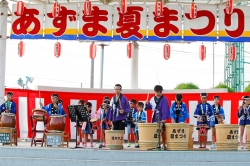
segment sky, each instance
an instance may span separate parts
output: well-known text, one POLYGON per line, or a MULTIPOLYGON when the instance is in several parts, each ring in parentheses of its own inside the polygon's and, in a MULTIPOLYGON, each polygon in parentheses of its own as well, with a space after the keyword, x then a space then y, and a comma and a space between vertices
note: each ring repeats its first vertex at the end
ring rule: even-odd
MULTIPOLYGON (((28 85, 30 89, 34 89, 36 85, 65 87, 90 88, 90 72, 91 60, 89 54, 89 50, 90 42, 69 41, 59 40, 62 45, 62 54, 58 59, 54 55, 54 48, 55 40, 23 40, 25 44, 25 52, 23 57, 18 57, 18 42, 21 40, 13 40, 7 39, 6 67, 6 77, 5 81, 6 87, 11 87, 18 88, 17 81, 21 77, 25 82, 26 76, 35 77, 34 82, 28 85)), ((169 61, 163 58, 163 45, 167 43, 151 42, 139 42, 139 62, 138 66, 139 70, 138 85, 139 89, 152 89, 157 84, 162 85, 165 90, 170 90, 175 88, 179 83, 188 82, 192 82, 202 89, 208 89, 213 87, 213 42, 203 42, 206 47, 207 53, 206 59, 202 62, 199 58, 199 47, 202 42, 183 43, 169 43, 171 47, 171 53, 169 61)), ((127 47, 128 41, 122 42, 111 42, 105 47, 104 54, 103 88, 111 89, 115 84, 120 83, 124 89, 130 89, 130 72, 131 60, 127 56, 127 47)), ((214 48, 215 56, 215 79, 214 84, 216 85, 224 81, 224 69, 225 43, 217 42, 214 48)), ((101 47, 97 46, 97 55, 94 61, 95 65, 94 72, 94 88, 99 88, 100 74, 100 67, 101 47)), ((245 61, 250 61, 250 50, 249 43, 245 43, 245 61)), ((250 65, 245 65, 245 81, 250 81, 250 65)), ((9 34, 11 24, 8 24, 8 36, 9 34)))

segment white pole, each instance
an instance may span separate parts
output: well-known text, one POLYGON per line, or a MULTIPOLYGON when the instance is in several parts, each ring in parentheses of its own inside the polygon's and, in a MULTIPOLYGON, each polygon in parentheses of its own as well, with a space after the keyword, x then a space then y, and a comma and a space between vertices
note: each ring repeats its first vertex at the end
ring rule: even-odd
POLYGON ((90 83, 90 88, 94 88, 94 59, 91 59, 91 70, 90 83))
POLYGON ((103 72, 104 58, 104 44, 102 44, 101 47, 101 52, 100 67, 100 79, 99 88, 102 89, 103 87, 103 72))
POLYGON ((214 84, 214 76, 215 72, 214 65, 215 61, 214 56, 214 45, 215 43, 213 41, 213 89, 215 87, 214 84))
POLYGON ((130 73, 131 78, 130 83, 131 81, 131 89, 138 89, 138 62, 139 48, 139 44, 136 42, 134 42, 134 54, 132 58, 131 59, 131 75, 130 73))
POLYGON ((1 105, 4 101, 5 82, 5 75, 6 57, 6 53, 7 35, 7 25, 8 7, 8 2, 4 1, 0 1, 0 103, 1 105))

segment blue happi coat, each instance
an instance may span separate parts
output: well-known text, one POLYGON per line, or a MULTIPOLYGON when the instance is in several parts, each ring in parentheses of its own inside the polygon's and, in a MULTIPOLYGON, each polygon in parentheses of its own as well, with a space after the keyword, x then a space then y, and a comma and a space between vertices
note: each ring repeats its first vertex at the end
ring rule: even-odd
POLYGON ((170 115, 173 120, 174 118, 174 122, 177 123, 184 123, 186 119, 190 118, 189 117, 188 111, 185 103, 183 101, 179 106, 179 108, 176 102, 174 102, 171 107, 170 110, 170 115))

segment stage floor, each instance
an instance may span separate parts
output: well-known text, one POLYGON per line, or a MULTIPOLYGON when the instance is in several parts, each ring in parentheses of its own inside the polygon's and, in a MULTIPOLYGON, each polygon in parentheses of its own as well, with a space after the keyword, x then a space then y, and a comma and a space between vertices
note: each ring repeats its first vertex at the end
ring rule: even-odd
MULTIPOLYGON (((18 141, 18 146, 16 147, 20 147, 31 148, 35 147, 40 148, 46 148, 44 147, 41 147, 41 144, 39 144, 36 146, 32 145, 34 146, 31 147, 31 142, 27 141, 18 141)), ((100 148, 99 149, 99 144, 100 143, 96 142, 93 143, 94 147, 90 147, 90 144, 89 141, 86 148, 85 146, 84 149, 88 149, 103 150, 107 150, 106 147, 100 148)), ((138 148, 135 148, 134 146, 134 142, 133 144, 132 142, 130 147, 127 147, 127 143, 124 143, 123 145, 124 149, 122 150, 131 151, 142 151, 138 148)), ((211 144, 210 142, 207 146, 207 149, 210 151, 218 151, 215 149, 211 149, 211 144)), ((199 150, 204 151, 204 149, 199 149, 199 145, 198 144, 194 144, 194 146, 193 146, 195 150, 199 150)), ((75 146, 75 142, 69 142, 69 146, 68 148, 76 147, 75 146)), ((241 151, 248 151, 245 149, 241 149, 239 145, 238 150, 241 151)), ((61 147, 46 147, 47 148, 60 148, 58 149, 63 148, 61 147)), ((83 144, 79 145, 79 147, 83 147, 82 145, 83 144)), ((64 148, 62 149, 67 149, 67 147, 63 147, 64 148)), ((11 145, 14 146, 16 145, 11 145)), ((7 147, 9 146, 4 146, 7 147)))

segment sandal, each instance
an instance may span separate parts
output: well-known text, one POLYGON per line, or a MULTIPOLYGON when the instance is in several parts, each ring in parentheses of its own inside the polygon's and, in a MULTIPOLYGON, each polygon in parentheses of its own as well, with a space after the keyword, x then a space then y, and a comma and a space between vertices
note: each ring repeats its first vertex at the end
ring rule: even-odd
POLYGON ((201 145, 199 148, 203 148, 201 145))
POLYGON ((241 146, 241 149, 244 149, 244 146, 241 146))

